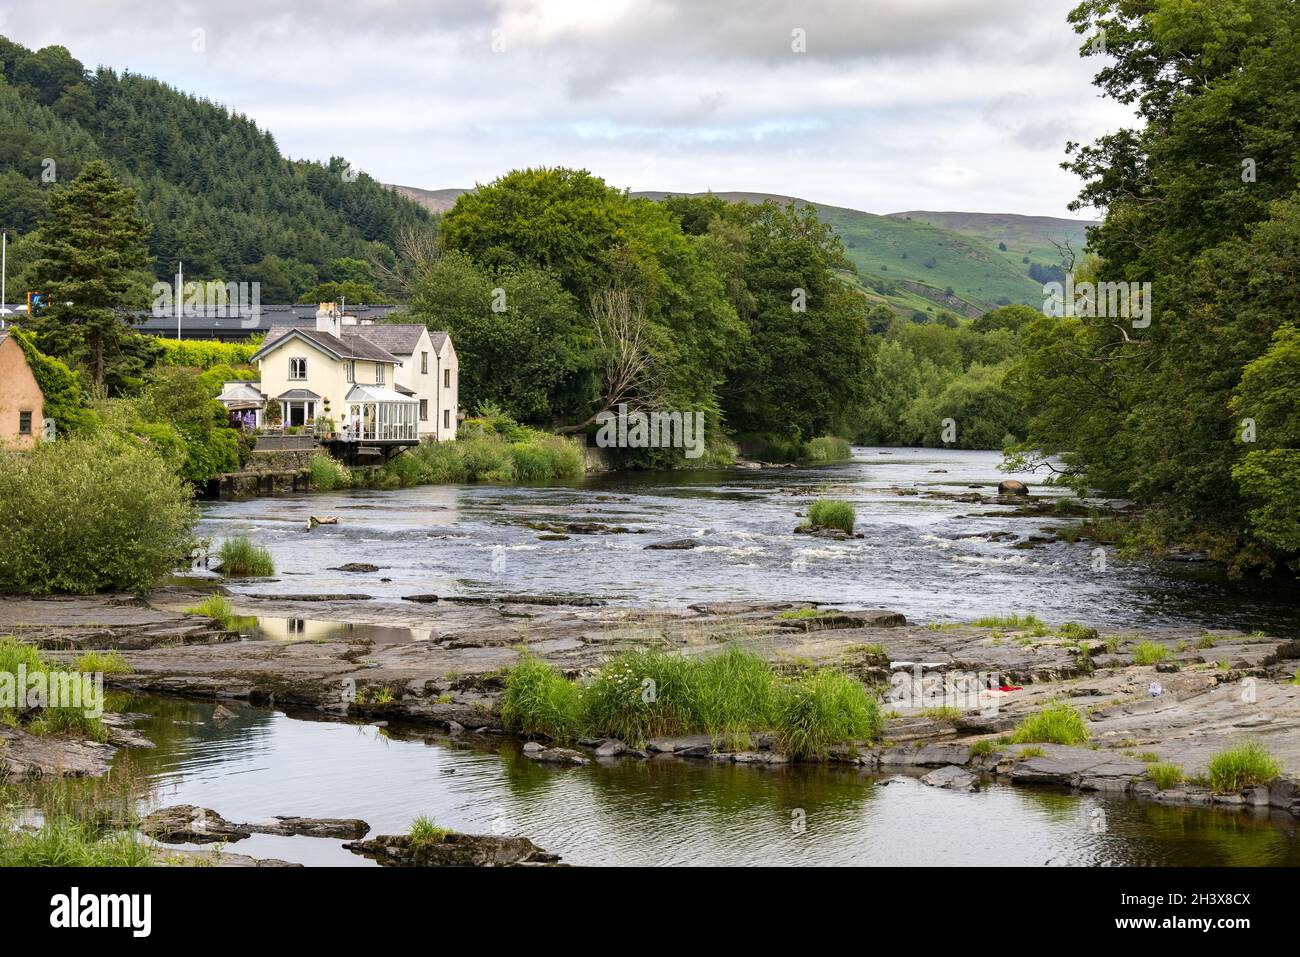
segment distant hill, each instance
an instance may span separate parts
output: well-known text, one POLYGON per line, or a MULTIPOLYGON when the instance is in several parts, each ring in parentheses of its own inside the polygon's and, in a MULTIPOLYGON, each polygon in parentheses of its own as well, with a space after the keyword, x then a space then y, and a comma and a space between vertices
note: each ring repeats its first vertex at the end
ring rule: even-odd
MULTIPOLYGON (((842 238, 847 256, 857 269, 856 282, 871 300, 884 303, 905 314, 947 309, 970 317, 1003 303, 1039 304, 1042 299, 1042 281, 1029 276, 1030 267, 1059 267, 1062 258, 1052 241, 1068 242, 1077 256, 1084 249, 1086 222, 1058 218, 1005 214, 913 211, 883 215, 823 204, 784 194, 740 191, 716 191, 712 194, 731 202, 815 205, 821 220, 830 224, 842 238)), ((431 190, 394 185, 394 190, 436 212, 445 212, 466 189, 455 188, 431 190)), ((659 201, 673 193, 666 191, 637 191, 633 195, 659 201)))
POLYGON ((272 135, 244 116, 151 79, 102 67, 90 72, 63 47, 48 47, 37 54, 0 36, 0 223, 10 232, 10 279, 25 250, 13 242, 15 232, 23 242, 46 212, 50 185, 42 178, 47 170, 61 183, 71 179, 92 159, 106 160, 116 177, 136 190, 144 216, 152 227, 148 242, 157 278, 168 279, 183 259, 188 277, 260 282, 263 302, 290 301, 323 281, 366 280, 367 261, 393 262, 397 237, 406 228, 434 230, 434 216, 336 157, 325 163, 289 159, 281 153, 272 135))

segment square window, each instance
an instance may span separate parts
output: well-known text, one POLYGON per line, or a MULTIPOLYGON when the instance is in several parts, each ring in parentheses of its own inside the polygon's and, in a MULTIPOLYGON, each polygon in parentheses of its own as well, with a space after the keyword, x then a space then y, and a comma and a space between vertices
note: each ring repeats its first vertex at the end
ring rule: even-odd
POLYGON ((19 435, 28 436, 32 434, 32 419, 33 413, 30 411, 19 411, 19 435))
POLYGON ((307 362, 306 358, 291 358, 289 361, 289 380, 305 380, 307 377, 307 362))

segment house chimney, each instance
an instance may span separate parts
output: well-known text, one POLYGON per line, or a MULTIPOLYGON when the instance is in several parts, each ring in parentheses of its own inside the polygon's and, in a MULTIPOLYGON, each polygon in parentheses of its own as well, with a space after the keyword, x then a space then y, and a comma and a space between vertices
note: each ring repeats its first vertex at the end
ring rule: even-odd
POLYGON ((316 330, 337 337, 341 336, 340 320, 335 303, 329 302, 323 302, 318 305, 316 316, 316 330))

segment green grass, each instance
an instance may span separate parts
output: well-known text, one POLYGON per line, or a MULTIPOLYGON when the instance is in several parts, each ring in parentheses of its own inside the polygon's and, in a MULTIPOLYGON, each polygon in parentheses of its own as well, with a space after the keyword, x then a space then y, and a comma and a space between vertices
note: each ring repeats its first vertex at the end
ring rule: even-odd
POLYGON ((270 552, 265 548, 254 543, 247 536, 234 536, 223 541, 218 553, 222 574, 228 577, 268 577, 274 574, 274 564, 270 552))
POLYGON ((962 715, 961 709, 950 706, 944 706, 940 707, 928 708, 919 713, 921 717, 937 721, 956 722, 962 715))
POLYGON ((552 665, 531 656, 525 656, 507 675, 501 707, 501 717, 505 728, 527 735, 544 735, 559 741, 570 741, 578 735, 581 719, 581 697, 578 687, 567 679, 552 665))
POLYGON ((749 748, 751 733, 774 730, 781 748, 797 757, 825 758, 831 744, 878 738, 884 725, 876 700, 857 679, 830 667, 803 677, 782 678, 765 659, 732 645, 719 653, 688 657, 656 650, 626 651, 613 656, 583 687, 566 679, 554 666, 527 656, 507 674, 501 712, 506 728, 527 735, 543 735, 559 740, 611 737, 638 748, 651 738, 706 733, 720 746, 749 748))
POLYGON ((1282 773, 1282 766, 1260 743, 1251 741, 1221 751, 1212 758, 1208 766, 1210 785, 1215 792, 1234 792, 1249 787, 1268 784, 1282 773))
POLYGON ((1133 649, 1134 663, 1138 665, 1154 665, 1167 659, 1170 653, 1168 647, 1151 641, 1141 641, 1133 649))
POLYGON ((1046 634, 1046 625, 1033 614, 1020 615, 1016 614, 999 616, 988 616, 977 619, 971 624, 975 627, 983 627, 1022 631, 1032 631, 1042 634, 1046 634))
POLYGON ((991 739, 983 739, 971 745, 968 752, 968 760, 978 757, 991 755, 996 749, 996 742, 991 739))
POLYGON ((1026 760, 1031 758, 1042 757, 1045 755, 1045 751, 1040 747, 1027 747, 1020 750, 1017 755, 1018 760, 1026 760))
POLYGON ((779 748, 795 757, 825 759, 832 745, 861 739, 878 740, 883 732, 884 720, 877 703, 860 682, 834 669, 823 669, 791 682, 783 688, 777 708, 776 731, 779 748))
POLYGON ((835 528, 850 534, 854 531, 856 517, 855 509, 850 503, 837 500, 821 499, 813 502, 807 512, 806 526, 812 528, 835 528))
POLYGON ((1195 647, 1203 650, 1213 648, 1218 643, 1216 637, 1211 635, 1202 635, 1197 641, 1195 647))
POLYGON ((430 817, 422 815, 414 819, 409 829, 408 834, 412 845, 418 847, 426 846, 441 843, 451 834, 455 833, 452 829, 440 827, 430 817))
POLYGON ((74 671, 89 674, 101 673, 105 675, 126 674, 132 672, 132 668, 120 652, 115 650, 107 651, 87 651, 75 659, 72 666, 74 671))
POLYGON ((185 614, 197 615, 214 619, 220 622, 225 628, 231 629, 237 617, 231 604, 226 598, 220 595, 212 595, 196 606, 185 609, 185 614))
POLYGON ((1085 721, 1076 709, 1064 702, 1057 702, 1022 720, 1013 731, 1009 739, 1011 743, 1033 743, 1037 742, 1067 745, 1079 745, 1087 742, 1090 736, 1085 721))
MULTIPOLYGON (((80 706, 72 705, 52 707, 50 699, 31 717, 25 707, 0 707, 0 723, 20 728, 34 735, 65 735, 102 742, 107 741, 107 729, 98 716, 88 716, 85 712, 94 710, 94 702, 83 699, 80 706)), ((16 688, 19 668, 23 669, 31 688, 33 678, 39 675, 45 676, 40 686, 50 689, 54 683, 73 678, 73 671, 59 662, 45 659, 34 646, 21 642, 12 636, 2 636, 0 640, 0 672, 11 673, 16 688)))
POLYGON ((791 620, 814 619, 824 617, 831 613, 823 610, 812 608, 800 608, 781 612, 778 617, 783 620, 791 620))
POLYGON ((1150 764, 1146 771, 1146 776, 1161 790, 1166 790, 1174 787, 1183 782, 1185 778, 1184 772, 1182 767, 1169 762, 1156 762, 1150 764))

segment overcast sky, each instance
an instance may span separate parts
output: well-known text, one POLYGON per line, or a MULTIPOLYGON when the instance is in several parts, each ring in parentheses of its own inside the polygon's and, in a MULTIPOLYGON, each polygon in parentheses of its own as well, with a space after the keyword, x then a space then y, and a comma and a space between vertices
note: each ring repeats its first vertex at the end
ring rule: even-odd
POLYGON ((1066 216, 1078 182, 1059 167, 1066 139, 1090 140, 1129 121, 1126 109, 1100 99, 1090 81, 1097 61, 1078 57, 1079 40, 1064 19, 1075 0, 343 0, 48 0, 14 3, 0 7, 0 33, 31 48, 61 43, 83 62, 150 75, 251 116, 290 156, 323 159, 337 153, 381 181, 434 189, 486 182, 515 167, 546 165, 582 166, 620 187, 679 191, 742 190, 773 192, 882 213, 912 209, 987 211, 1066 216))

